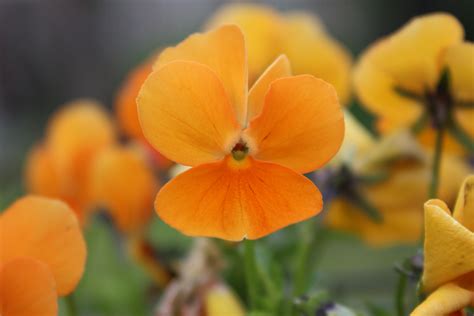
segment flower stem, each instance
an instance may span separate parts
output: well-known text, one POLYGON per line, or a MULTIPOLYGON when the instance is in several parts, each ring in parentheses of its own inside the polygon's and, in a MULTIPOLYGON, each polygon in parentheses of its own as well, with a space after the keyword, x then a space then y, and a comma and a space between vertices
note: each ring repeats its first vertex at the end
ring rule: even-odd
POLYGON ((251 310, 256 309, 256 302, 258 295, 258 275, 256 259, 255 252, 255 248, 254 241, 248 240, 244 240, 244 257, 245 273, 247 290, 248 300, 249 305, 251 310))
POLYGON ((441 127, 436 130, 436 136, 434 152, 433 156, 432 171, 432 176, 430 185, 429 190, 429 198, 431 199, 437 197, 438 193, 439 181, 442 150, 444 134, 444 129, 445 128, 441 127))
POLYGON ((405 292, 407 283, 407 277, 405 274, 401 273, 400 272, 396 291, 395 303, 396 313, 397 316, 405 316, 405 304, 404 300, 405 296, 405 292))
POLYGON ((72 293, 65 297, 65 301, 68 313, 66 313, 70 316, 76 316, 78 315, 76 302, 75 301, 73 294, 72 293))

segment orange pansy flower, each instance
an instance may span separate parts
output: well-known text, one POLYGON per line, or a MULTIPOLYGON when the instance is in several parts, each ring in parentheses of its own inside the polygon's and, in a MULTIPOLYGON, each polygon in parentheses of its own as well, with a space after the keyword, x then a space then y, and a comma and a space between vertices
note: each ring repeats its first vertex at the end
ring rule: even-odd
POLYGON ((140 120, 144 134, 152 145, 171 160, 194 167, 169 181, 158 193, 154 208, 164 221, 187 235, 212 236, 230 240, 256 239, 288 225, 308 218, 318 213, 322 206, 321 194, 314 184, 301 174, 319 168, 328 162, 339 149, 344 133, 344 120, 335 90, 331 85, 310 75, 291 76, 287 57, 281 56, 271 65, 248 92, 247 61, 243 34, 237 26, 223 26, 213 31, 192 35, 177 46, 165 49, 156 62, 154 71, 145 82, 137 100, 140 120))
POLYGON ((57 308, 56 297, 67 295, 75 289, 84 271, 86 255, 86 246, 77 220, 71 209, 64 202, 36 196, 27 196, 18 200, 0 215, 0 289, 0 313, 5 316, 36 315, 55 315, 57 308))
POLYGON ((36 145, 28 156, 25 168, 25 180, 27 190, 32 193, 60 199, 65 201, 73 208, 81 222, 85 220, 91 201, 87 187, 90 167, 98 152, 114 143, 116 135, 114 127, 107 114, 97 102, 89 100, 78 100, 67 104, 53 115, 48 125, 46 137, 42 144, 36 145))
POLYGON ((423 302, 412 312, 411 316, 433 316, 460 315, 463 309, 467 307, 474 307, 474 175, 470 175, 464 182, 458 196, 453 213, 442 200, 431 200, 425 203, 425 231, 424 254, 424 267, 422 279, 422 290, 429 294, 428 298, 423 302))
POLYGON ((459 21, 453 16, 446 13, 432 13, 413 19, 395 33, 375 43, 363 54, 354 71, 354 85, 358 96, 364 105, 378 116, 379 121, 378 126, 383 133, 401 127, 411 127, 419 132, 420 141, 431 146, 435 141, 435 130, 448 130, 444 142, 445 148, 455 152, 465 152, 461 144, 471 152, 474 152, 474 111, 473 107, 474 97, 473 87, 474 81, 474 43, 464 41, 464 30, 459 21))

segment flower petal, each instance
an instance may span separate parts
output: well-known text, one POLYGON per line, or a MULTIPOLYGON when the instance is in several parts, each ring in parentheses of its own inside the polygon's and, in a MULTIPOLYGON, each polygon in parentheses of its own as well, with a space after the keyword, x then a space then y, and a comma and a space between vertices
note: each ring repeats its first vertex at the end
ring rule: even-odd
POLYGON ((8 247, 3 248, 0 254, 0 263, 19 257, 29 257, 34 258, 48 265, 55 278, 59 295, 65 295, 71 292, 77 285, 84 270, 86 255, 86 246, 77 220, 71 209, 61 201, 35 196, 27 196, 18 200, 1 214, 0 221, 3 241, 8 247))
POLYGON ((250 147, 251 154, 258 159, 280 164, 301 173, 312 171, 327 163, 337 152, 342 142, 344 134, 344 116, 338 101, 336 93, 333 87, 324 81, 308 75, 302 75, 278 79, 272 83, 265 98, 265 104, 260 115, 250 122, 249 126, 244 133, 244 137, 250 147))
POLYGON ((137 139, 144 139, 143 133, 139 122, 137 108, 136 100, 141 87, 152 70, 154 59, 150 59, 141 64, 130 73, 117 94, 115 102, 115 110, 118 122, 122 130, 128 136, 137 139))
POLYGON ((401 126, 409 126, 415 123, 418 118, 422 115, 423 109, 423 104, 415 100, 399 95, 395 90, 397 83, 393 78, 371 62, 369 57, 366 56, 358 63, 354 70, 354 87, 358 97, 365 106, 382 120, 386 119, 390 124, 396 126, 391 126, 391 130, 395 129, 401 126))
POLYGON ((246 117, 248 82, 248 73, 244 38, 241 29, 234 25, 225 25, 215 30, 204 33, 197 33, 190 36, 175 47, 168 48, 163 51, 154 65, 154 69, 158 69, 167 63, 178 60, 191 61, 206 65, 214 71, 219 79, 222 83, 237 116, 238 121, 243 123, 246 117))
POLYGON ((264 99, 267 92, 269 88, 271 83, 275 80, 283 77, 287 77, 291 75, 291 71, 290 64, 287 57, 284 55, 280 55, 267 69, 259 78, 252 87, 249 92, 248 108, 247 113, 247 122, 251 120, 260 114, 264 104, 264 99))
POLYGON ((237 140, 240 128, 235 118, 232 107, 221 83, 213 71, 207 66, 193 62, 176 61, 165 65, 152 73, 146 81, 141 90, 137 101, 140 121, 145 135, 150 143, 165 156, 174 161, 186 165, 195 165, 218 160, 231 150, 233 145, 237 140))
POLYGON ((453 215, 456 220, 472 232, 474 232, 474 175, 470 175, 470 176, 466 178, 460 189, 454 210, 453 215))
POLYGON ((238 25, 245 35, 245 43, 248 54, 249 82, 253 84, 270 63, 278 56, 280 45, 280 38, 279 29, 281 22, 277 12, 270 7, 253 3, 232 3, 221 8, 212 16, 206 24, 206 29, 212 29, 219 26, 232 23, 238 25))
POLYGON ((143 227, 143 226, 149 219, 152 213, 154 196, 158 186, 152 170, 143 156, 136 150, 129 148, 112 147, 101 152, 94 162, 91 173, 91 191, 95 199, 111 213, 113 219, 119 228, 125 232, 132 232, 143 227))
POLYGON ((423 95, 426 88, 434 90, 441 74, 442 66, 440 62, 443 53, 445 49, 453 45, 461 42, 464 36, 464 31, 462 26, 458 20, 453 16, 445 13, 432 13, 413 19, 395 33, 391 35, 386 39, 377 43, 369 49, 367 58, 376 65, 377 69, 386 73, 391 77, 398 86, 411 92, 423 95))
POLYGON ((447 49, 444 58, 445 66, 448 67, 450 74, 450 86, 451 92, 456 101, 474 101, 474 43, 468 42, 464 42, 452 46, 447 49))
POLYGON ((255 239, 262 237, 286 226, 306 219, 318 213, 322 207, 322 200, 320 192, 311 181, 289 169, 275 164, 257 161, 249 157, 240 162, 228 157, 220 162, 201 165, 184 172, 173 179, 161 189, 156 198, 155 208, 159 216, 167 223, 187 235, 216 237, 229 240, 240 240, 244 238, 255 239))
POLYGON ((446 205, 441 200, 431 200, 425 203, 425 222, 424 271, 422 281, 424 290, 429 293, 441 285, 446 283, 470 272, 474 271, 474 233, 470 231, 452 217, 446 205))
POLYGON ((46 265, 33 259, 25 258, 19 258, 10 261, 0 267, 0 314, 4 316, 56 316, 58 311, 56 288, 55 281, 53 276, 46 265))
POLYGON ((330 36, 320 21, 313 15, 303 12, 295 11, 285 15, 283 27, 281 32, 283 37, 283 45, 282 52, 287 54, 292 66, 294 74, 310 74, 326 81, 334 86, 338 94, 341 104, 345 104, 349 101, 351 68, 352 59, 348 50, 330 36))
POLYGON ((433 293, 412 312, 410 316, 442 316, 451 315, 464 309, 465 307, 472 306, 474 299, 474 293, 458 286, 452 283, 448 283, 440 287, 433 293))

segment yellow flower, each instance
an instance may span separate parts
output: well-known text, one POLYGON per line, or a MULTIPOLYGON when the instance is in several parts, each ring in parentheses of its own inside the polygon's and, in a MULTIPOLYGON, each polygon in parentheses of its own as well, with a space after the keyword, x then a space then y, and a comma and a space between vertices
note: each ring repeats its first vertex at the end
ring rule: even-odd
MULTIPOLYGON (((379 143, 365 130, 346 114, 346 138, 340 153, 335 159, 339 165, 339 178, 343 180, 336 185, 335 198, 328 203, 329 207, 326 217, 327 224, 334 228, 351 232, 356 234, 369 244, 376 246, 382 246, 398 242, 414 242, 418 240, 422 231, 422 210, 420 206, 424 202, 427 195, 427 185, 431 178, 431 160, 428 154, 424 153, 408 132, 400 131, 385 137, 379 143)), ((443 199, 450 200, 454 198, 460 183, 469 171, 469 167, 456 157, 446 155, 443 159, 441 170, 441 180, 440 195, 443 199)))
POLYGON ((282 14, 265 5, 248 4, 234 4, 223 6, 206 24, 207 29, 230 23, 237 24, 242 30, 245 36, 248 53, 249 82, 253 83, 268 66, 281 54, 285 54, 289 59, 292 66, 293 74, 310 74, 329 82, 335 87, 342 104, 348 102, 350 91, 350 79, 351 57, 346 49, 329 35, 322 24, 315 16, 301 12, 291 12, 282 14))
POLYGON ((445 316, 460 312, 466 307, 474 307, 474 175, 470 175, 464 182, 459 193, 455 207, 452 213, 444 202, 440 200, 431 200, 425 203, 425 233, 424 256, 424 270, 422 278, 422 289, 427 293, 431 293, 429 297, 413 311, 412 316, 445 316))
POLYGON ((419 132, 420 141, 431 146, 435 140, 434 131, 447 129, 450 133, 444 137, 444 146, 452 151, 462 152, 461 143, 472 152, 474 148, 472 139, 474 135, 474 110, 473 106, 474 98, 474 44, 463 41, 464 33, 462 26, 456 18, 446 13, 433 13, 414 19, 392 35, 376 42, 363 54, 354 71, 354 84, 357 95, 365 106, 379 117, 378 126, 383 133, 401 127, 411 127, 419 132))

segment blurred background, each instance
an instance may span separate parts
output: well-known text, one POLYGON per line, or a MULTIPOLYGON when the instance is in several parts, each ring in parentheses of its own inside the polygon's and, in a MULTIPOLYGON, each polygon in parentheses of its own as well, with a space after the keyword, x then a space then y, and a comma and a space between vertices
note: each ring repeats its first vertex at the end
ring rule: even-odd
MULTIPOLYGON (((180 41, 189 34, 199 30, 207 18, 226 1, 210 0, 114 0, 0 0, 0 205, 2 209, 22 193, 21 179, 23 160, 28 149, 41 138, 48 116, 65 102, 80 97, 96 98, 111 108, 117 91, 128 72, 157 49, 180 41)), ((298 9, 312 12, 320 17, 331 34, 348 48, 355 57, 369 44, 378 38, 392 32, 414 16, 434 11, 447 11, 455 15, 465 27, 467 40, 474 40, 474 0, 447 1, 443 0, 388 1, 370 0, 275 0, 262 2, 281 10, 298 9)), ((390 306, 394 281, 393 263, 414 253, 414 247, 396 247, 380 250, 370 249, 351 237, 337 234, 327 247, 327 252, 320 264, 319 284, 330 288, 342 302, 354 307, 370 304, 377 306, 390 306)), ((102 229, 99 221, 89 228, 88 240, 91 254, 87 273, 78 291, 79 303, 90 312, 83 315, 148 315, 150 311, 145 275, 116 250, 114 232, 102 229)), ((166 251, 177 252, 186 248, 190 241, 162 224, 157 218, 151 231, 156 245, 166 241, 166 251)))

